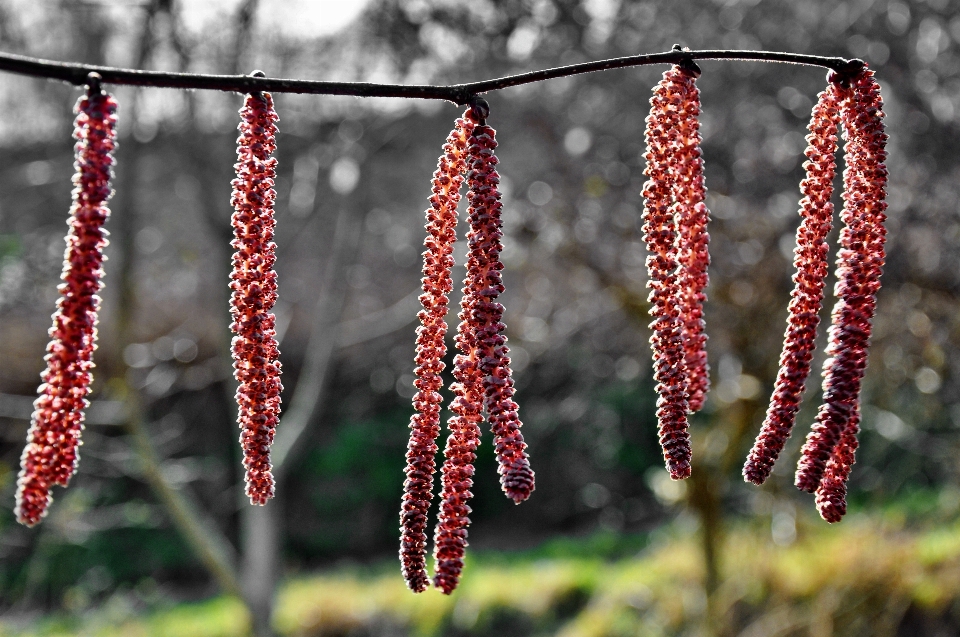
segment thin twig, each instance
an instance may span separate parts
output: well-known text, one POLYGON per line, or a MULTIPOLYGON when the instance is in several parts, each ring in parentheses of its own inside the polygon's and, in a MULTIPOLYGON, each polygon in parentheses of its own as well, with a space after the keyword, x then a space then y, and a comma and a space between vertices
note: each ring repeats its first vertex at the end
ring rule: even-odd
POLYGON ((407 326, 417 320, 417 313, 420 307, 419 297, 422 293, 421 288, 417 288, 389 307, 374 311, 360 317, 341 322, 338 329, 339 333, 337 345, 340 349, 363 343, 396 331, 407 326))
POLYGON ((214 90, 242 93, 258 91, 367 97, 394 97, 448 100, 460 104, 469 103, 472 97, 482 93, 557 78, 612 69, 658 64, 675 64, 692 60, 732 60, 785 63, 824 67, 842 73, 859 70, 863 64, 861 60, 779 52, 720 50, 687 51, 672 50, 666 52, 616 58, 531 72, 478 82, 445 86, 423 85, 403 85, 356 82, 336 82, 265 78, 242 75, 215 75, 157 72, 60 62, 0 53, 0 70, 36 77, 57 79, 79 86, 85 84, 90 73, 95 72, 101 76, 104 84, 129 85, 163 88, 214 90))
POLYGON ((343 283, 343 269, 349 256, 356 251, 360 236, 360 226, 352 217, 348 204, 341 202, 342 207, 338 213, 332 238, 333 248, 326 266, 316 308, 313 313, 314 323, 306 348, 304 360, 289 408, 280 421, 271 453, 274 474, 279 480, 289 470, 298 453, 303 451, 301 442, 309 433, 319 407, 323 404, 330 367, 330 363, 338 344, 341 324, 339 318, 346 292, 343 283))
POLYGON ((260 0, 243 0, 236 13, 235 22, 235 35, 233 45, 228 64, 228 70, 232 73, 237 74, 241 72, 242 59, 247 50, 251 32, 252 32, 254 20, 260 0))

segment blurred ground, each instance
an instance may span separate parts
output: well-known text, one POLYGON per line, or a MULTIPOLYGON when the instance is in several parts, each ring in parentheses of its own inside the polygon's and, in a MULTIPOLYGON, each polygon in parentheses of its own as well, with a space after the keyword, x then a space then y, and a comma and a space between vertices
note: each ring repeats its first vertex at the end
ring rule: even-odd
MULTIPOLYGON (((579 541, 553 540, 534 550, 514 553, 480 551, 469 557, 464 584, 450 598, 433 591, 414 597, 404 587, 392 563, 372 566, 338 565, 317 576, 295 577, 280 587, 274 624, 279 635, 456 636, 510 636, 559 635, 566 637, 703 634, 705 621, 720 623, 732 634, 746 636, 843 635, 948 635, 960 630, 957 592, 960 540, 956 521, 923 530, 909 527, 905 510, 878 515, 853 514, 840 531, 827 533, 813 516, 803 516, 797 541, 788 546, 776 545, 758 524, 740 524, 729 534, 725 556, 729 563, 713 609, 708 609, 699 556, 694 546, 695 523, 688 519, 669 525, 652 535, 624 537, 602 532, 579 541)), ((245 633, 248 618, 240 602, 221 597, 194 604, 173 604, 164 589, 140 587, 115 592, 100 610, 70 613, 21 625, 0 622, 0 636, 126 635, 223 637, 245 633)))

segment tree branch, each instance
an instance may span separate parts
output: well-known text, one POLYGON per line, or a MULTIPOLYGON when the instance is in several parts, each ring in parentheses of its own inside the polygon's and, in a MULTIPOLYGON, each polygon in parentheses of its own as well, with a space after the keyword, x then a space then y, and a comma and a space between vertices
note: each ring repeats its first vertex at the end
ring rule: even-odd
POLYGON ((339 343, 341 324, 339 319, 345 295, 343 271, 347 256, 355 252, 360 238, 360 226, 349 212, 348 205, 342 201, 331 240, 332 250, 326 266, 314 315, 314 322, 307 345, 303 364, 292 397, 290 407, 280 421, 271 452, 274 475, 280 478, 290 467, 302 440, 308 433, 309 426, 323 400, 331 358, 339 343))
POLYGON ((139 461, 142 474, 164 506, 178 530, 182 533, 187 543, 224 591, 243 598, 240 580, 235 568, 236 558, 235 553, 216 525, 203 514, 203 510, 183 491, 172 486, 163 474, 161 462, 151 442, 142 421, 142 412, 135 396, 131 394, 128 398, 129 412, 126 428, 132 440, 132 447, 139 461))
POLYGON ((732 60, 787 63, 828 68, 840 73, 853 73, 863 68, 862 60, 778 52, 715 50, 690 51, 672 50, 667 52, 624 57, 548 69, 477 82, 447 86, 386 84, 355 82, 333 82, 236 76, 157 72, 60 62, 0 53, 0 70, 37 77, 61 80, 79 86, 85 85, 89 73, 98 73, 105 84, 131 85, 165 88, 215 90, 242 93, 265 91, 284 93, 437 99, 463 104, 482 93, 557 78, 613 69, 658 64, 674 64, 694 60, 732 60))
POLYGON ((340 323, 337 345, 340 349, 365 342, 396 331, 417 320, 417 313, 421 306, 419 300, 422 290, 418 287, 389 307, 352 319, 340 323))
POLYGON ((254 18, 259 4, 259 0, 243 0, 237 11, 235 21, 235 34, 232 51, 228 60, 228 70, 232 73, 240 73, 242 60, 246 51, 250 38, 250 34, 253 27, 254 18))

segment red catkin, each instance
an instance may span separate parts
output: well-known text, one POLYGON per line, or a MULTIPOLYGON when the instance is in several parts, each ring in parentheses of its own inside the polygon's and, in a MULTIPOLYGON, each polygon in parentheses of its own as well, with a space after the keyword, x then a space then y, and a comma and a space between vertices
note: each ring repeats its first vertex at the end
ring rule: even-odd
POLYGON ((822 518, 829 523, 838 523, 846 512, 847 480, 855 460, 855 453, 858 446, 858 438, 860 417, 859 404, 855 406, 844 431, 825 468, 823 476, 816 492, 816 506, 822 518))
POLYGON ((468 171, 471 230, 468 235, 470 250, 467 266, 470 283, 469 300, 474 326, 475 345, 483 379, 484 404, 492 430, 502 489, 515 504, 526 500, 534 489, 534 476, 520 429, 522 425, 518 415, 518 405, 513 399, 515 392, 503 319, 504 306, 495 301, 503 290, 500 255, 502 248, 501 196, 498 189, 499 177, 495 167, 498 162, 493 152, 497 145, 494 129, 481 125, 476 128, 470 139, 468 171))
POLYGON ((650 325, 652 333, 650 340, 654 358, 654 378, 657 382, 659 436, 668 472, 673 479, 682 479, 690 476, 691 449, 688 428, 687 372, 684 360, 683 323, 680 316, 680 288, 678 278, 677 234, 674 221, 675 171, 673 165, 680 142, 685 100, 689 99, 689 85, 693 80, 685 70, 675 66, 664 73, 663 78, 654 89, 650 113, 646 120, 647 164, 645 173, 649 178, 643 189, 645 200, 643 234, 649 254, 647 260, 650 313, 654 318, 650 325))
POLYGON ((453 288, 451 269, 454 263, 453 248, 456 238, 457 210, 463 178, 467 140, 475 125, 467 110, 457 121, 446 141, 433 178, 430 205, 426 212, 426 229, 421 302, 423 308, 418 315, 421 325, 417 328, 415 383, 418 391, 412 399, 416 411, 409 424, 411 431, 407 454, 406 478, 400 516, 401 528, 401 542, 400 557, 404 579, 411 590, 422 593, 429 585, 425 562, 427 515, 432 497, 433 477, 435 471, 436 439, 440 432, 440 421, 443 356, 447 353, 444 339, 447 328, 445 317, 448 311, 449 295, 453 288))
POLYGON ((845 140, 844 207, 841 216, 845 225, 841 233, 841 249, 838 256, 836 295, 838 300, 833 310, 827 353, 829 357, 824 365, 824 402, 803 447, 795 479, 797 488, 813 493, 819 486, 828 462, 858 406, 862 378, 865 370, 868 344, 884 258, 885 187, 887 178, 885 145, 887 139, 883 124, 882 99, 872 71, 865 69, 850 81, 852 95, 842 103, 841 112, 845 140))
MULTIPOLYGON (((463 566, 463 557, 467 542, 467 529, 471 510, 468 503, 473 494, 470 490, 473 483, 475 451, 479 444, 483 402, 483 381, 476 343, 478 326, 472 310, 474 279, 479 269, 476 265, 476 255, 472 240, 469 254, 457 336, 455 342, 460 353, 455 357, 453 375, 456 381, 450 386, 455 396, 450 406, 453 416, 447 421, 450 431, 444 452, 445 459, 442 469, 442 486, 440 511, 434 537, 434 550, 435 566, 434 585, 448 595, 456 588, 463 566)), ((468 165, 472 158, 470 154, 476 142, 477 127, 468 140, 468 165)), ((468 210, 472 222, 478 211, 471 205, 468 210)), ((467 115, 478 122, 477 114, 471 110, 467 115)))
POLYGON ((446 444, 441 509, 435 535, 435 585, 448 595, 456 588, 463 566, 463 556, 466 549, 474 459, 479 440, 482 409, 486 407, 494 434, 502 488, 517 503, 528 497, 534 486, 534 477, 529 465, 513 395, 513 384, 502 320, 503 307, 495 301, 503 289, 499 256, 501 249, 499 177, 495 169, 495 131, 483 122, 485 107, 475 107, 467 114, 478 122, 469 138, 467 150, 468 214, 470 224, 468 261, 456 344, 461 353, 455 359, 452 410, 455 414, 448 423, 451 433, 446 444))
POLYGON ((112 194, 109 182, 116 143, 116 100, 96 87, 77 101, 74 133, 76 154, 73 199, 70 214, 60 296, 49 333, 52 338, 47 347, 46 364, 25 448, 21 460, 15 511, 18 521, 29 526, 37 524, 44 516, 51 501, 50 488, 55 484, 66 486, 75 471, 79 458, 78 451, 94 364, 92 358, 96 341, 104 249, 107 244, 107 232, 103 227, 110 213, 105 203, 112 194))
POLYGON ((831 199, 836 168, 837 133, 840 117, 840 105, 850 91, 831 81, 826 90, 819 94, 808 128, 805 169, 806 177, 801 183, 800 213, 802 220, 796 234, 794 289, 792 293, 779 371, 764 423, 743 469, 744 480, 760 485, 767 479, 791 432, 810 370, 828 268, 828 253, 827 236, 831 230, 833 211, 831 199))
POLYGON ((680 291, 680 312, 685 364, 687 372, 688 400, 690 412, 697 412, 702 408, 709 386, 709 371, 706 348, 707 337, 704 330, 703 304, 706 299, 705 289, 708 283, 708 268, 710 260, 708 249, 709 237, 707 230, 709 212, 704 202, 705 194, 702 153, 700 148, 701 138, 699 131, 700 97, 695 82, 695 73, 683 72, 678 78, 678 86, 682 91, 680 127, 674 159, 676 167, 675 188, 675 214, 678 236, 678 283, 680 291))
POLYGON ((274 215, 276 159, 271 157, 276 148, 275 137, 277 116, 270 93, 248 94, 240 113, 236 171, 231 202, 235 210, 231 219, 235 236, 231 244, 236 250, 232 259, 231 288, 232 342, 235 376, 239 384, 236 396, 239 407, 238 422, 240 426, 247 494, 253 504, 263 505, 274 494, 274 480, 271 472, 270 453, 280 410, 281 368, 275 330, 276 318, 270 311, 277 300, 277 276, 275 272, 274 215))

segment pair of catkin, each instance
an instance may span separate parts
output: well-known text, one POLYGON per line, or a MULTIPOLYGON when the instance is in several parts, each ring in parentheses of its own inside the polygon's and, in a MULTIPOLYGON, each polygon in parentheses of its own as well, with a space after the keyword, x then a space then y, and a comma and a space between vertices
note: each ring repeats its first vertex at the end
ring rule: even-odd
POLYGON ((677 480, 689 477, 691 470, 691 450, 687 415, 701 409, 709 384, 703 315, 709 261, 707 223, 710 215, 704 203, 705 193, 699 131, 700 98, 695 82, 700 70, 692 63, 672 67, 654 89, 650 113, 646 120, 647 164, 645 172, 649 179, 642 190, 645 199, 643 233, 649 255, 647 260, 650 313, 654 318, 650 325, 656 387, 659 396, 657 413, 660 442, 670 477, 677 480))
MULTIPOLYGON (((797 232, 794 287, 778 377, 764 424, 742 472, 746 480, 759 485, 766 480, 794 425, 813 354, 828 267, 827 236, 831 230, 837 133, 841 123, 846 142, 841 242, 838 260, 836 296, 824 370, 824 402, 802 451, 795 482, 799 489, 816 494, 817 509, 827 522, 838 522, 846 511, 846 483, 854 459, 859 429, 859 397, 884 257, 886 158, 881 96, 872 71, 862 67, 851 74, 831 73, 829 87, 820 94, 810 121, 800 212, 803 220, 797 232)), ((680 479, 690 476, 691 451, 687 415, 701 409, 708 384, 702 305, 709 261, 707 223, 698 128, 699 96, 695 83, 699 70, 689 62, 669 69, 654 90, 646 129, 647 159, 643 233, 650 256, 647 261, 654 369, 657 383, 659 436, 670 477, 680 479)))
POLYGON ((441 506, 434 538, 435 575, 432 583, 448 595, 458 586, 467 540, 476 448, 480 441, 480 424, 486 414, 492 430, 502 489, 516 504, 528 498, 535 485, 520 427, 503 321, 503 306, 495 300, 503 291, 501 253, 501 205, 498 184, 495 130, 486 125, 487 105, 479 100, 459 118, 447 139, 432 182, 432 193, 427 214, 420 319, 417 335, 415 413, 411 419, 401 514, 401 570, 409 588, 422 593, 430 584, 426 569, 426 523, 431 500, 440 422, 443 358, 445 354, 446 315, 452 290, 453 246, 456 240, 457 210, 464 175, 468 184, 469 247, 456 343, 459 353, 454 360, 450 428, 442 471, 441 506))
POLYGON ((829 87, 820 94, 810 121, 800 212, 803 221, 797 233, 795 288, 792 297, 780 369, 765 421, 743 471, 746 480, 760 485, 767 479, 790 434, 810 369, 827 270, 827 240, 833 212, 831 199, 838 131, 842 124, 845 158, 841 245, 837 260, 836 303, 833 310, 826 359, 823 369, 823 403, 801 453, 795 480, 798 489, 816 494, 816 507, 827 522, 838 522, 846 512, 846 483, 854 460, 860 419, 860 394, 881 272, 884 263, 886 158, 882 100, 873 72, 865 68, 851 76, 831 72, 829 87))
MULTIPOLYGON (((74 137, 77 141, 73 197, 60 294, 45 358, 47 364, 21 461, 15 511, 18 521, 31 527, 39 522, 49 509, 52 485, 66 486, 76 469, 79 458, 78 450, 92 374, 104 256, 108 233, 103 227, 110 213, 105 204, 112 194, 109 184, 116 141, 116 100, 100 90, 98 78, 93 76, 87 94, 77 102, 74 137)), ((273 212, 276 160, 270 156, 275 149, 276 115, 269 93, 248 95, 242 109, 233 197, 234 255, 230 286, 235 376, 239 382, 237 397, 248 496, 254 504, 264 504, 275 492, 269 453, 278 419, 281 387, 274 315, 269 312, 277 298, 273 212)))

